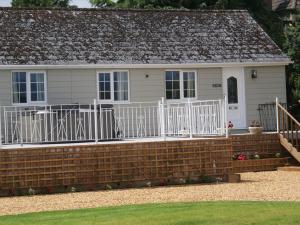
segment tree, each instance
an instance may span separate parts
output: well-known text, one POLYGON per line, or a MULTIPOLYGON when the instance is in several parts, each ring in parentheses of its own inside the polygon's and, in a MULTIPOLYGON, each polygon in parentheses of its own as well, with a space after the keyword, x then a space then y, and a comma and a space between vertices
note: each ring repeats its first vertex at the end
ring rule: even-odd
POLYGON ((290 95, 291 102, 298 102, 300 99, 300 13, 297 13, 299 14, 295 16, 295 20, 294 24, 290 24, 287 29, 286 34, 286 41, 284 45, 284 48, 288 55, 294 62, 293 64, 288 67, 289 79, 289 84, 292 90, 291 94, 293 95, 291 97, 290 95))
POLYGON ((12 7, 68 7, 71 0, 12 0, 11 5, 12 3, 12 7))
POLYGON ((116 3, 114 1, 110 0, 90 0, 90 2, 93 6, 98 7, 102 7, 100 8, 105 7, 112 7, 116 5, 116 3))

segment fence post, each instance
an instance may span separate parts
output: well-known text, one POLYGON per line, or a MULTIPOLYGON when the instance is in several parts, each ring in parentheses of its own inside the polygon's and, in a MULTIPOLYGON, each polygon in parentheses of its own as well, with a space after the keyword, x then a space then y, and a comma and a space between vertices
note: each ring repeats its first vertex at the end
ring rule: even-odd
MULTIPOLYGON (((98 125, 97 110, 97 101, 98 100, 94 99, 94 115, 95 131, 95 143, 98 143, 98 125)), ((100 112, 101 114, 101 111, 100 112)))
POLYGON ((225 130, 226 138, 230 137, 229 136, 228 128, 228 124, 226 123, 228 123, 227 119, 228 121, 227 116, 227 107, 228 109, 227 101, 227 95, 224 95, 224 116, 225 126, 225 130))
POLYGON ((191 139, 193 135, 192 122, 192 104, 189 98, 188 100, 188 111, 189 125, 190 130, 189 131, 189 136, 191 139))
POLYGON ((166 141, 166 137, 165 126, 165 112, 164 108, 165 104, 165 100, 163 96, 161 99, 161 116, 162 120, 161 123, 162 121, 161 128, 161 133, 163 137, 164 141, 166 141))
POLYGON ((279 113, 278 109, 279 101, 277 96, 276 98, 276 123, 277 133, 279 133, 279 113))

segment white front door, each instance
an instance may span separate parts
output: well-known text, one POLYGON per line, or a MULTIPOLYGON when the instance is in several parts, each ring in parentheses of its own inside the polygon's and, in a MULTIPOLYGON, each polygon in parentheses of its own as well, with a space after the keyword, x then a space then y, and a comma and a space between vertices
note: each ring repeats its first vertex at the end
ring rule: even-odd
POLYGON ((225 96, 226 94, 227 98, 227 104, 228 102, 227 110, 227 117, 228 119, 227 124, 230 120, 234 126, 234 128, 241 129, 246 128, 245 102, 245 84, 244 69, 241 67, 235 67, 233 68, 223 68, 223 91, 225 96))

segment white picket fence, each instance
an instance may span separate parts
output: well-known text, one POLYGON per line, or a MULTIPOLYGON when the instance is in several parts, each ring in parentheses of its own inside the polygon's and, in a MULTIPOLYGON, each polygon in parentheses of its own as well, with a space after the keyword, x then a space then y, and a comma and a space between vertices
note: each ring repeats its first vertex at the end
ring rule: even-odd
POLYGON ((161 137, 186 137, 216 135, 225 135, 225 111, 224 100, 198 101, 190 101, 183 103, 170 103, 162 100, 158 102, 129 103, 123 104, 100 104, 95 101, 95 104, 83 105, 78 104, 64 105, 26 106, 7 106, 1 107, 0 113, 1 125, 0 131, 1 143, 5 145, 14 144, 32 144, 74 142, 96 142, 104 140, 114 140, 135 139, 161 137))

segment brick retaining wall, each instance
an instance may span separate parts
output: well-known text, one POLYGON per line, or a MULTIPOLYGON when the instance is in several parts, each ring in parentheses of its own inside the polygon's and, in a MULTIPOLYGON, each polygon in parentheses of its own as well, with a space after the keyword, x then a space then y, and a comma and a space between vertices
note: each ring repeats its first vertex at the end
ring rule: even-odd
POLYGON ((3 190, 9 190, 35 188, 43 188, 63 186, 82 185, 111 184, 116 184, 140 181, 163 180, 179 178, 185 178, 198 177, 202 175, 223 177, 232 172, 232 158, 231 139, 218 138, 216 139, 200 139, 160 142, 127 143, 87 145, 82 145, 62 147, 49 147, 30 149, 8 149, 0 151, 0 188, 3 190))

